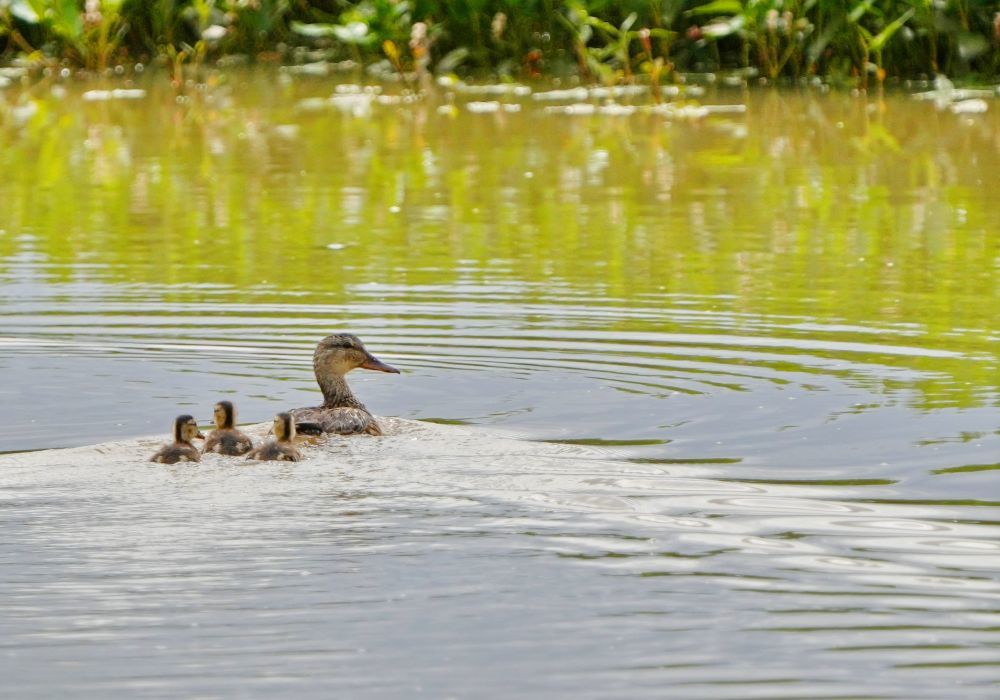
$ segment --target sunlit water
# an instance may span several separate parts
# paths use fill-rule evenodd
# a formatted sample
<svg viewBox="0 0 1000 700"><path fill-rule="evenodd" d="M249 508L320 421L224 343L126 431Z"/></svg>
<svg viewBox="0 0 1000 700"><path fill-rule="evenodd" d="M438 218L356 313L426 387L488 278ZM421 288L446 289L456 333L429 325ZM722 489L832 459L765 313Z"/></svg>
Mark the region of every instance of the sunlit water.
<svg viewBox="0 0 1000 700"><path fill-rule="evenodd" d="M331 82L264 71L217 78L179 100L164 80L149 79L142 100L83 99L91 84L6 89L0 101L0 453L165 433L174 414L190 411L206 422L220 396L236 401L243 421L263 421L282 408L315 403L310 350L329 331L350 329L403 375L351 374L356 393L379 415L469 424L482 430L402 426L389 438L342 443L294 468L210 463L171 470L89 451L0 460L0 670L18 696L122 691L141 696L268 694L379 696L994 697L1000 688L1000 246L1000 120L994 103L986 114L957 114L899 94L880 101L839 96L708 91L703 104L746 105L746 112L563 114L546 108L570 103L510 92L498 99L519 109L465 105L497 97L442 91L414 105L333 93Z"/></svg>

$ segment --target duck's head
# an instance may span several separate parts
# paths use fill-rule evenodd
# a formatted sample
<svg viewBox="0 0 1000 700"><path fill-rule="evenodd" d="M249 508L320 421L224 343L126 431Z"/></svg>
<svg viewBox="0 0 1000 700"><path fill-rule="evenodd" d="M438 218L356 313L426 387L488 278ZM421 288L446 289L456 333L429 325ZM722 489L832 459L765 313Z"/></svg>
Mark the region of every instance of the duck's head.
<svg viewBox="0 0 1000 700"><path fill-rule="evenodd" d="M296 431L295 424L291 414L284 412L276 414L273 423L273 430L275 437L279 442L290 441L295 437Z"/></svg>
<svg viewBox="0 0 1000 700"><path fill-rule="evenodd" d="M228 401L220 401L215 404L214 411L214 421L217 428L221 430L233 428L235 421L235 409L233 404Z"/></svg>
<svg viewBox="0 0 1000 700"><path fill-rule="evenodd" d="M174 439L178 442L189 443L196 438L204 438L194 418L189 415L180 415L175 419L174 428Z"/></svg>
<svg viewBox="0 0 1000 700"><path fill-rule="evenodd" d="M343 333L328 336L319 342L314 354L314 366L318 375L322 372L343 375L355 368L360 368L390 373L399 373L399 370L386 364L367 351L360 339L351 334Z"/></svg>

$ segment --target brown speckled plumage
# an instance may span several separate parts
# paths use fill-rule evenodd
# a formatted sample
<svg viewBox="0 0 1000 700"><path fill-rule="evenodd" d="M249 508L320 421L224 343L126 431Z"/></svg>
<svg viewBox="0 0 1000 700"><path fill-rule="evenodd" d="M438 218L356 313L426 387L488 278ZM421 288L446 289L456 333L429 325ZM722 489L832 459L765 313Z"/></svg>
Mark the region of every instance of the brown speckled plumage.
<svg viewBox="0 0 1000 700"><path fill-rule="evenodd" d="M385 364L370 354L356 336L347 333L328 336L319 343L314 354L314 372L324 397L323 405L318 407L294 409L291 413L296 423L318 425L324 433L382 435L381 428L368 410L352 393L343 375L357 367L391 373L400 373L397 369Z"/></svg>
<svg viewBox="0 0 1000 700"><path fill-rule="evenodd" d="M166 464L172 464L180 462L200 462L200 452L190 443L193 438L204 438L192 416L188 415L181 415L176 418L174 424L174 442L163 446L158 452L154 454L150 461Z"/></svg>
<svg viewBox="0 0 1000 700"><path fill-rule="evenodd" d="M295 425L291 414L282 412L276 415L273 424L275 439L264 443L251 451L247 455L247 459L266 461L290 461L297 462L303 459L302 455L292 442L295 436Z"/></svg>
<svg viewBox="0 0 1000 700"><path fill-rule="evenodd" d="M203 453L214 452L230 456L240 456L249 452L253 447L252 440L245 434L234 427L235 421L235 409L232 403L228 401L219 401L215 407L215 420L216 428L208 437L203 448Z"/></svg>

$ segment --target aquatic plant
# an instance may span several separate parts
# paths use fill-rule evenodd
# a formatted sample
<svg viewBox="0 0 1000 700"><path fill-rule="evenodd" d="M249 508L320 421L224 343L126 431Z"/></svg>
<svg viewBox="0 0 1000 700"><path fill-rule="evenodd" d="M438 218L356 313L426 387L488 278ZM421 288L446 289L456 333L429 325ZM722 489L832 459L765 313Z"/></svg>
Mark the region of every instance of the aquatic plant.
<svg viewBox="0 0 1000 700"><path fill-rule="evenodd" d="M662 56L658 61L653 55L653 38L671 40L675 34L662 28L637 27L638 13L632 11L617 26L603 19L588 14L585 4L581 2L570 2L567 10L565 23L574 34L574 48L585 71L598 77L605 83L633 82L633 61L637 58L647 58L646 69L653 77L653 82L657 83L664 64ZM636 42L641 45L643 54L633 56L633 46ZM595 35L602 40L595 45L589 45Z"/></svg>
<svg viewBox="0 0 1000 700"><path fill-rule="evenodd" d="M128 30L128 24L121 13L123 0L87 0L81 4L73 0L6 0L0 3L0 34L6 34L24 49L35 52L31 42L25 37L21 30L24 26L34 28L33 34L37 34L45 40L59 44L65 57L89 69L104 70Z"/></svg>
<svg viewBox="0 0 1000 700"><path fill-rule="evenodd" d="M159 59L179 54L208 57L239 54L258 59L288 59L290 50L299 46L333 60L349 58L359 64L383 64L385 73L408 77L455 71L527 76L575 74L606 83L644 81L656 83L680 71L750 69L773 81L816 74L864 86L873 75L880 84L890 76L947 74L995 77L1000 69L1000 10L994 0L620 0L471 0L464 2L429 0L0 0L0 62L21 57L38 64L60 61L99 72L119 62Z"/></svg>
<svg viewBox="0 0 1000 700"><path fill-rule="evenodd" d="M701 26L695 25L694 30L688 34L693 38L709 42L719 42L729 37L738 37L740 41L741 64L749 67L753 53L761 72L775 80L789 66L798 70L808 37L813 33L814 25L805 17L803 4L793 0L789 2L782 0L754 0L744 3L733 0L714 0L689 10L687 14L694 18L708 17L711 21Z"/></svg>

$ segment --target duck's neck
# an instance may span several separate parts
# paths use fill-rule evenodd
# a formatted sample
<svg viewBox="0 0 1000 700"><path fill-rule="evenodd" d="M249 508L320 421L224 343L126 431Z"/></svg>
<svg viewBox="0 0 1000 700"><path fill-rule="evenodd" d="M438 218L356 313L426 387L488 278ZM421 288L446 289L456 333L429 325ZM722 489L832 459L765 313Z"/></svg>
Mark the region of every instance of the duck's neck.
<svg viewBox="0 0 1000 700"><path fill-rule="evenodd" d="M324 397L323 408L330 408L349 407L367 410L363 404L353 395L343 375L332 373L317 373L317 381L322 391Z"/></svg>

